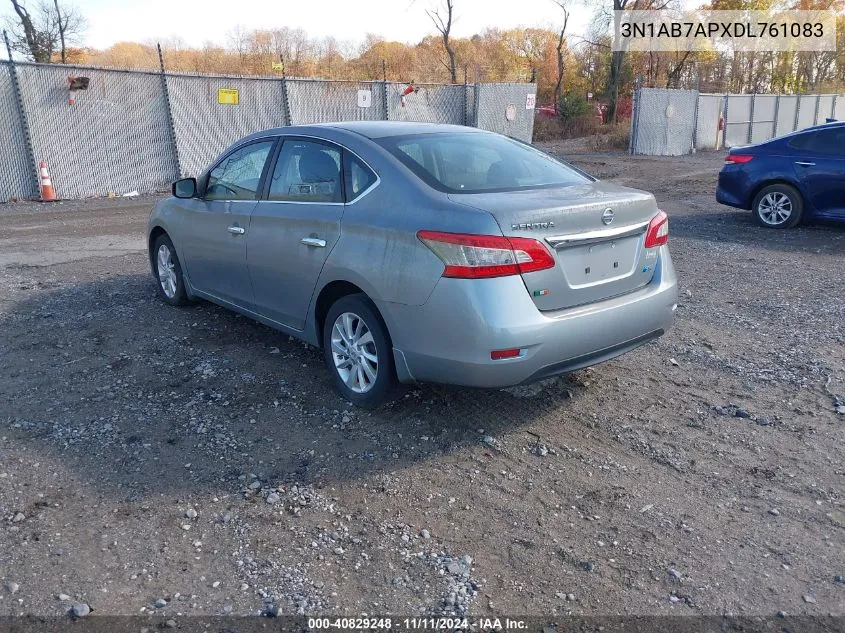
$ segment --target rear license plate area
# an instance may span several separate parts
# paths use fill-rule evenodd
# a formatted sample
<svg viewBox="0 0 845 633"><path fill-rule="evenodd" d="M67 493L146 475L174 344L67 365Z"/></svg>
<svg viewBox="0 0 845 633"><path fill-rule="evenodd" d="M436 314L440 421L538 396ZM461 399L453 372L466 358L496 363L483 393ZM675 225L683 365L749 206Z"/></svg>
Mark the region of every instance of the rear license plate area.
<svg viewBox="0 0 845 633"><path fill-rule="evenodd" d="M558 257L570 287L575 288L604 283L628 276L632 273L636 258L638 240L625 239L569 248L558 251Z"/></svg>

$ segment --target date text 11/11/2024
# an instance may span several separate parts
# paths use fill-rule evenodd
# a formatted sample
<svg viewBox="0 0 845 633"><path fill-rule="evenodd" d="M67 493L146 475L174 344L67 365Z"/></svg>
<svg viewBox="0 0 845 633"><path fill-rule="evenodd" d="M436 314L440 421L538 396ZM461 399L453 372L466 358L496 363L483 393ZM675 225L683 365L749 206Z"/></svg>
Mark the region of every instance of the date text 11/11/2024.
<svg viewBox="0 0 845 633"><path fill-rule="evenodd" d="M482 618L472 619L456 617L418 617L396 618L359 617L355 618L308 618L308 628L312 630L376 630L380 629L396 631L401 630L411 631L430 630L452 631L457 630L469 630L489 632L508 630L516 631L528 629L527 623L523 620L506 618Z"/></svg>

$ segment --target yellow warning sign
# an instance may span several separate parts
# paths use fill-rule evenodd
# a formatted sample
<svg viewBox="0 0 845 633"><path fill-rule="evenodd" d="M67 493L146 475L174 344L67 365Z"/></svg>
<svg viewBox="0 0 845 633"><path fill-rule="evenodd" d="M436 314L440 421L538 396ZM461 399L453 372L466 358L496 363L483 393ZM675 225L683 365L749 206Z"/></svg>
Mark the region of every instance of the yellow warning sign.
<svg viewBox="0 0 845 633"><path fill-rule="evenodd" d="M275 62L271 62L271 66L272 70L283 70L283 65L281 61Z"/></svg>
<svg viewBox="0 0 845 633"><path fill-rule="evenodd" d="M218 103L226 105L239 105L239 91L236 89L218 88Z"/></svg>

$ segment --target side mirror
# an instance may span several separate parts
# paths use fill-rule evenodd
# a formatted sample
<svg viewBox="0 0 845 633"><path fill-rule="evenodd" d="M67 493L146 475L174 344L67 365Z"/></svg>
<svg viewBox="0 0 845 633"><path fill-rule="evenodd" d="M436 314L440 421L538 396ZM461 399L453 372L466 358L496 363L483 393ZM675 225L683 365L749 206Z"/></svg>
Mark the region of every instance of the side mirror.
<svg viewBox="0 0 845 633"><path fill-rule="evenodd" d="M197 193L197 182L195 178L194 177L181 179L173 183L172 188L172 193L174 197L179 198L186 199L195 197Z"/></svg>

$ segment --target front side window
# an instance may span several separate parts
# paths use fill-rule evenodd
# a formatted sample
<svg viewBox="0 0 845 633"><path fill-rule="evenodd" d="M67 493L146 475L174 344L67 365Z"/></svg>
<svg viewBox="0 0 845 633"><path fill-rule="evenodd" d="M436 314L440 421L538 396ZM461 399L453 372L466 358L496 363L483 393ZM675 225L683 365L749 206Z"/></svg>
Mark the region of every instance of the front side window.
<svg viewBox="0 0 845 633"><path fill-rule="evenodd" d="M835 156L845 158L845 127L838 127L836 128L818 130L814 136L809 148L810 150L820 154Z"/></svg>
<svg viewBox="0 0 845 633"><path fill-rule="evenodd" d="M436 189L450 193L479 193L497 191L511 191L586 183L591 181L589 177L546 154L527 145L499 135L472 133L436 133L397 137L385 137L377 141L395 156L420 178Z"/></svg>
<svg viewBox="0 0 845 633"><path fill-rule="evenodd" d="M207 200L256 200L258 190L265 164L273 146L273 141L266 141L248 145L235 151L227 157L210 172L204 198Z"/></svg>
<svg viewBox="0 0 845 633"><path fill-rule="evenodd" d="M343 201L343 193L341 179L341 153L337 147L314 141L293 139L289 139L284 142L274 170L270 185L269 200L322 203Z"/></svg>

